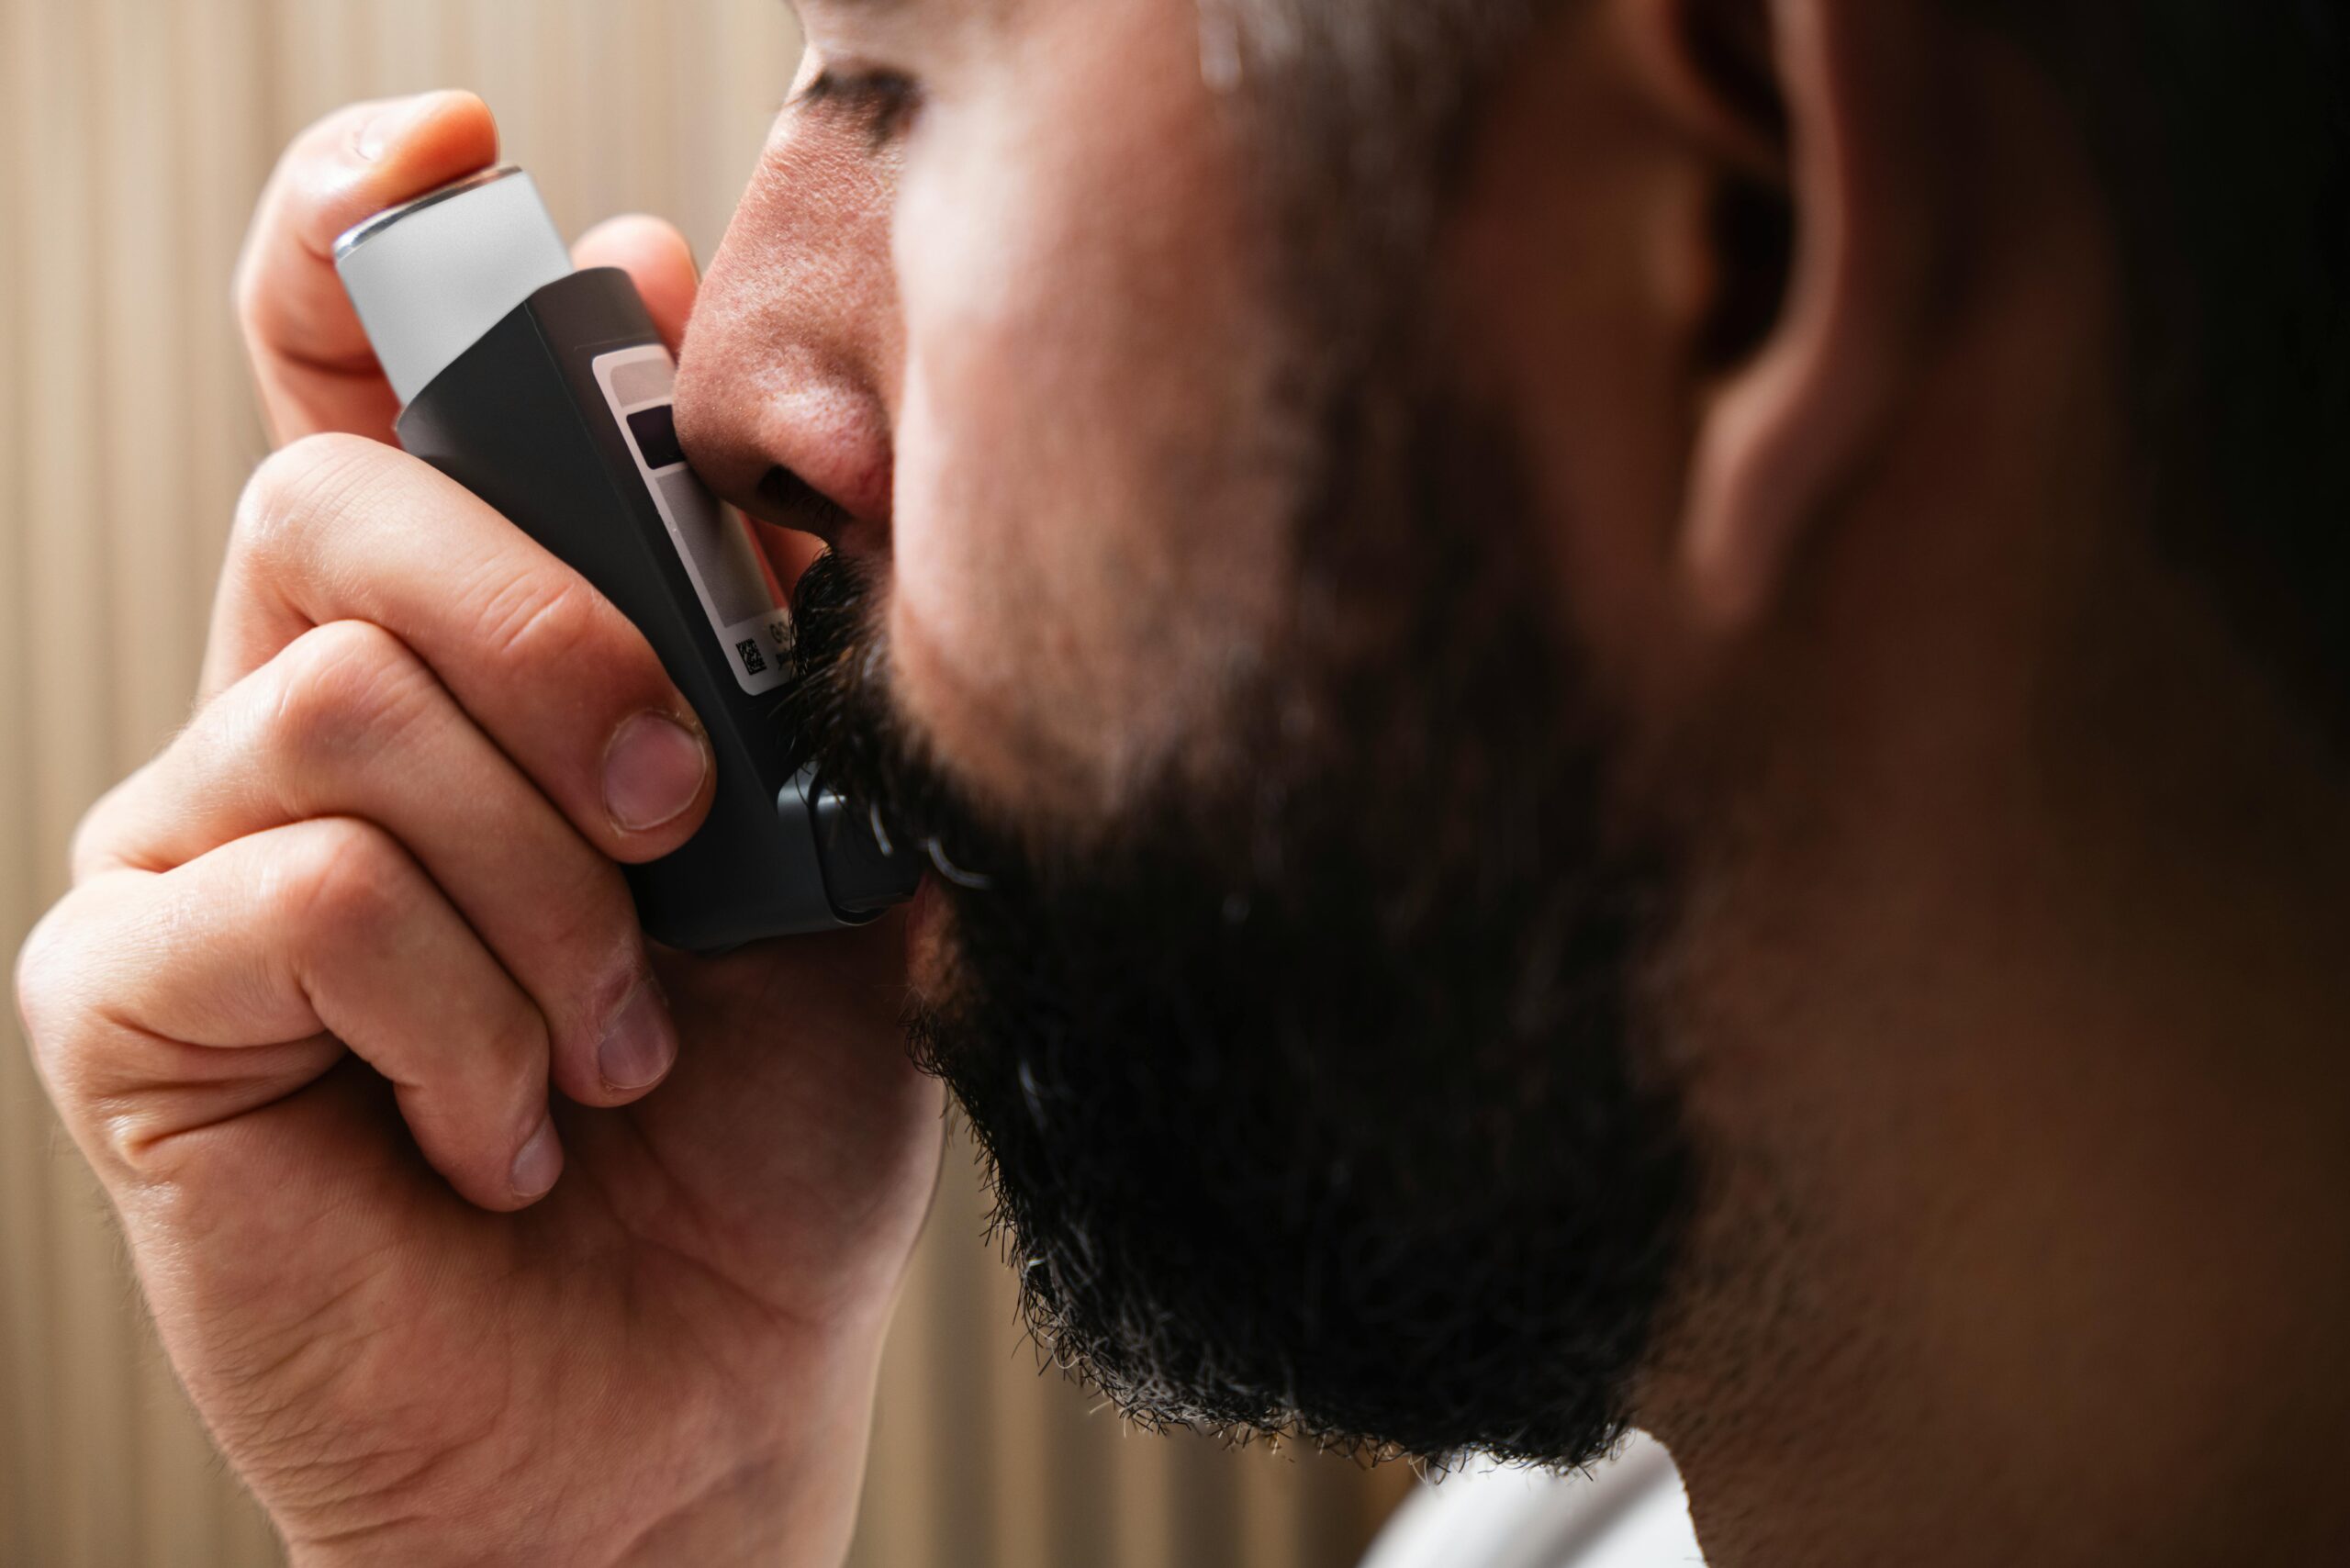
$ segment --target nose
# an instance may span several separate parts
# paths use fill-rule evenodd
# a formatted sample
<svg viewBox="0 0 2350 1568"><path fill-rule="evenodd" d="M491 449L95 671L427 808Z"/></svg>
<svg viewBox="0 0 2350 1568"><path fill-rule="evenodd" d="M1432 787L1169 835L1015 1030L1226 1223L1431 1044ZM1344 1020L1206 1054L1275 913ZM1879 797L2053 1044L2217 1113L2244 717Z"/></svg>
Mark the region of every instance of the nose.
<svg viewBox="0 0 2350 1568"><path fill-rule="evenodd" d="M680 440L695 468L720 494L763 521L819 535L844 553L886 549L891 500L893 416L901 380L902 330L890 254L890 169L861 144L832 147L822 127L798 126L788 107L702 285L682 353L675 405Z"/></svg>

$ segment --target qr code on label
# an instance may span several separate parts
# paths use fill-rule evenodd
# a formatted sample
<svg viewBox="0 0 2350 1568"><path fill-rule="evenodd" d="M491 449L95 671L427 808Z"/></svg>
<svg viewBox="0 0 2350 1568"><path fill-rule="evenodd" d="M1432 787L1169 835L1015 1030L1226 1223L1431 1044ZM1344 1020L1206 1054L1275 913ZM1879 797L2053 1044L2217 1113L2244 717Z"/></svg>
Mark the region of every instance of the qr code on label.
<svg viewBox="0 0 2350 1568"><path fill-rule="evenodd" d="M756 639L745 639L737 643L736 650L747 673L755 676L766 673L767 664Z"/></svg>

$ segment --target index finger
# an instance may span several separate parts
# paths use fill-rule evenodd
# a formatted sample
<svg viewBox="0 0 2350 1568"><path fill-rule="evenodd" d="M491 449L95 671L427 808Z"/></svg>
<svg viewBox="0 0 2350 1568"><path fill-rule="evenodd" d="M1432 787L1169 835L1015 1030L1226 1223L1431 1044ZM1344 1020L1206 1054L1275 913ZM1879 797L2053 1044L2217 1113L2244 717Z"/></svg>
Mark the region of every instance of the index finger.
<svg viewBox="0 0 2350 1568"><path fill-rule="evenodd" d="M388 439L398 409L333 265L333 244L341 232L374 214L492 164L498 153L498 129L487 104L470 93L448 91L353 105L327 116L300 135L281 159L264 191L240 261L236 286L238 312L269 424L280 443L327 430Z"/></svg>
<svg viewBox="0 0 2350 1568"><path fill-rule="evenodd" d="M346 620L382 628L424 662L465 711L590 841L616 859L644 860L676 848L697 828L712 795L714 760L699 721L642 633L586 580L503 516L424 462L375 443L345 436L318 436L273 455L250 484L224 568L200 689L207 703L313 629Z"/></svg>

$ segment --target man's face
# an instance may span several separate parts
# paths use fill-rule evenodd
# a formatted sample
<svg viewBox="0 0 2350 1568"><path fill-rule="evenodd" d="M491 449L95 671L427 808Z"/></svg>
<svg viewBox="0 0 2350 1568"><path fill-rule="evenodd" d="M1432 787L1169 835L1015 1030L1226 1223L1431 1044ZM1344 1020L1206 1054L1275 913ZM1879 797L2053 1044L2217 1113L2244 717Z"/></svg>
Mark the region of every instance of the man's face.
<svg viewBox="0 0 2350 1568"><path fill-rule="evenodd" d="M1214 730L1213 705L1228 681L1252 672L1286 588L1283 431L1264 419L1277 394L1265 235L1251 230L1249 150L1201 80L1199 28L1189 0L807 6L808 58L702 298L682 406L699 462L768 520L805 529L813 520L757 495L761 480L780 465L850 514L832 541L845 556L887 561L886 616L894 682L907 716L971 785L1007 808L1084 818L1114 810L1125 787Z"/></svg>
<svg viewBox="0 0 2350 1568"><path fill-rule="evenodd" d="M1437 113L1373 173L1325 162L1353 143L1337 74L1311 38L1238 26L1186 0L1003 0L979 5L806 3L810 59L705 290L684 359L680 426L703 471L767 521L824 532L834 550L801 584L801 667L791 707L820 767L934 850L940 871L915 918L916 1046L954 1087L989 1154L1033 1315L1057 1350L1143 1417L1288 1428L1432 1453L1467 1445L1580 1461L1614 1434L1671 1262L1688 1180L1668 1100L1638 1066L1632 970L1671 907L1664 857L1611 823L1609 728L1551 587L1550 546L1517 422L1444 344L1434 260L1444 206Z"/></svg>

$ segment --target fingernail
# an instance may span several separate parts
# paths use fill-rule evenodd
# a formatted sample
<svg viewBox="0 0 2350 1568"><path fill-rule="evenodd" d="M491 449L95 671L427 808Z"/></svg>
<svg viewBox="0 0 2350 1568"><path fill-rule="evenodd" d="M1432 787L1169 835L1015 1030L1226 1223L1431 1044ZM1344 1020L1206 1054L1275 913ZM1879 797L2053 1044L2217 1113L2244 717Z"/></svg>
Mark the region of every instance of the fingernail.
<svg viewBox="0 0 2350 1568"><path fill-rule="evenodd" d="M643 832L664 825L687 811L699 797L711 762L704 741L664 715L645 711L628 720L615 734L604 763L604 791L608 810L616 825L626 832Z"/></svg>
<svg viewBox="0 0 2350 1568"><path fill-rule="evenodd" d="M354 152L364 162L378 162L392 146L439 113L456 94L442 91L417 95L386 107L361 129L354 140Z"/></svg>
<svg viewBox="0 0 2350 1568"><path fill-rule="evenodd" d="M539 1126L515 1157L509 1177L516 1196L526 1201L536 1200L550 1192L556 1182L564 1164L563 1150L550 1114L543 1119Z"/></svg>
<svg viewBox="0 0 2350 1568"><path fill-rule="evenodd" d="M648 979L634 991L612 1021L599 1048L599 1069L608 1086L620 1091L637 1091L657 1083L668 1071L677 1056L677 1042L663 996L656 983Z"/></svg>

